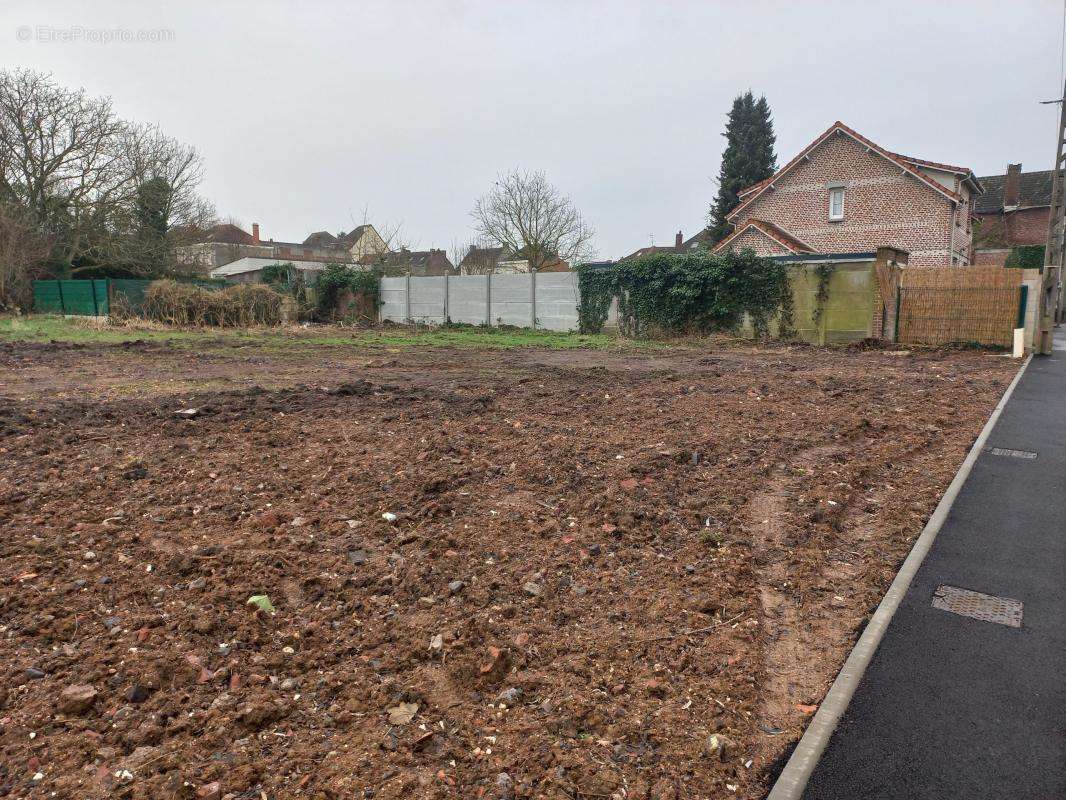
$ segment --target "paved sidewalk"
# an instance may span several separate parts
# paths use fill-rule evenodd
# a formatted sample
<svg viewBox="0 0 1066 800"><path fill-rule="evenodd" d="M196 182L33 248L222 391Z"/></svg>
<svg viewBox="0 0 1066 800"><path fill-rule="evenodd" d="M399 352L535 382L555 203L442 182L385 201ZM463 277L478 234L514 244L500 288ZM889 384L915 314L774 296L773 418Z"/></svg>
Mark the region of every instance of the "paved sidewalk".
<svg viewBox="0 0 1066 800"><path fill-rule="evenodd" d="M1066 335L1060 335L1053 356L1034 358L1007 404L906 595L810 779L804 797L808 800L869 800L892 797L913 800L983 799L1054 800L1066 798ZM966 617L932 607L933 595L942 584L1023 602L1021 628ZM994 454L992 448L1036 452L1036 459Z"/></svg>

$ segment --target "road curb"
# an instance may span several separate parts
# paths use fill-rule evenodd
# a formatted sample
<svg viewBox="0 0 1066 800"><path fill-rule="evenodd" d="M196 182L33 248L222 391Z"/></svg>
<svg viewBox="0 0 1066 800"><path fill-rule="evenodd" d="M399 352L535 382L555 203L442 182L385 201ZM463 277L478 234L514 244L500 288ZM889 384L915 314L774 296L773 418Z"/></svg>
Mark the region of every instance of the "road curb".
<svg viewBox="0 0 1066 800"><path fill-rule="evenodd" d="M806 789L808 781L841 717L846 709L889 624L932 545L998 419L1034 356L1030 355L1003 394L915 543L896 576L844 664L766 799L771 800L799 800Z"/></svg>

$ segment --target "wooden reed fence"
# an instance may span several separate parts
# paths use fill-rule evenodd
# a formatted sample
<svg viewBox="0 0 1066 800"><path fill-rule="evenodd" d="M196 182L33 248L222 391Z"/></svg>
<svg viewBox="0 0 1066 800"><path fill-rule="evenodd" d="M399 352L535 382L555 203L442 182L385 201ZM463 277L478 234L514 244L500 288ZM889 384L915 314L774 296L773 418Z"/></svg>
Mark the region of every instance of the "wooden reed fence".
<svg viewBox="0 0 1066 800"><path fill-rule="evenodd" d="M897 341L906 344L940 345L954 343L964 343L1008 347L1012 346L1014 328L1019 326L1024 312L1020 270L1001 267L908 267L899 270L897 318Z"/></svg>

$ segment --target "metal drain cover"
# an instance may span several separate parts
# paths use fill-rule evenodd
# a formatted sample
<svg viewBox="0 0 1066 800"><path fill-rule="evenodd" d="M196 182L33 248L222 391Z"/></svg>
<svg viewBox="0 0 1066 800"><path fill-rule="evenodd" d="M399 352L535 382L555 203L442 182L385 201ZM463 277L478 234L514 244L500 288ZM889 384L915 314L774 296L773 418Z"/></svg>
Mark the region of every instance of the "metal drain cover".
<svg viewBox="0 0 1066 800"><path fill-rule="evenodd" d="M1011 449L1007 448L993 447L990 451L992 455L1028 459L1036 459L1038 455L1036 452L1030 451Z"/></svg>
<svg viewBox="0 0 1066 800"><path fill-rule="evenodd" d="M953 586L940 585L934 594L932 602L932 607L960 615L984 621L1015 627L1021 627L1023 615L1023 603L1016 600L989 595Z"/></svg>

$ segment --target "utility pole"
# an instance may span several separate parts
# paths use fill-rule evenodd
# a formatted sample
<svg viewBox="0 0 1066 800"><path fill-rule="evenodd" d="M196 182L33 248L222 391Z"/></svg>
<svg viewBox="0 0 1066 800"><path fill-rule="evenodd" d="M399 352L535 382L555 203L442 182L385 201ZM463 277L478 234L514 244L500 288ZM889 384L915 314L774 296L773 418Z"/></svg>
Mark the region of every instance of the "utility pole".
<svg viewBox="0 0 1066 800"><path fill-rule="evenodd" d="M1036 354L1051 355L1053 348L1053 329L1059 320L1061 293L1061 275L1066 247L1066 202L1064 180L1066 153L1066 86L1064 86L1063 99L1056 101L1060 106L1060 122L1058 130L1056 154L1053 171L1053 184L1051 200L1049 228L1039 299L1037 325L1034 347Z"/></svg>

